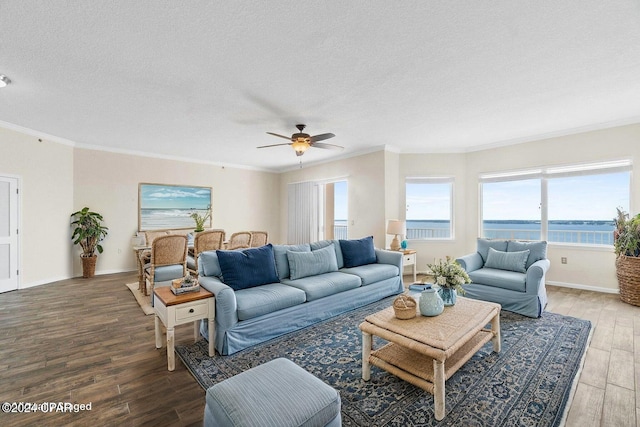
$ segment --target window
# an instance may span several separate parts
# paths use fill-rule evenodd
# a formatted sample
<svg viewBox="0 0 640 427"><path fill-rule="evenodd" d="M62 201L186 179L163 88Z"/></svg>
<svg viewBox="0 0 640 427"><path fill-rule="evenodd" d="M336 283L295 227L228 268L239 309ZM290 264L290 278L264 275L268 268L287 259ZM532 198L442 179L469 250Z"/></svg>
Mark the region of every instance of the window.
<svg viewBox="0 0 640 427"><path fill-rule="evenodd" d="M482 237L495 238L533 240L545 240L552 242L566 244L599 245L613 245L614 219L617 207L629 211L631 161L618 161L594 164L551 168L509 174L487 175L480 178L481 185Z"/></svg>
<svg viewBox="0 0 640 427"><path fill-rule="evenodd" d="M348 205L347 192L348 188L347 181L338 181L327 185L327 191L333 193L333 234L332 238L337 239L348 239Z"/></svg>
<svg viewBox="0 0 640 427"><path fill-rule="evenodd" d="M439 178L407 178L405 183L406 205L406 238L411 240L420 239L453 239L453 210L452 206L453 178L447 177Z"/></svg>
<svg viewBox="0 0 640 427"><path fill-rule="evenodd" d="M540 210L541 184L540 179L524 179L499 182L490 182L483 184L482 202L483 210L483 236L488 238L531 240L540 240L541 234L541 214Z"/></svg>

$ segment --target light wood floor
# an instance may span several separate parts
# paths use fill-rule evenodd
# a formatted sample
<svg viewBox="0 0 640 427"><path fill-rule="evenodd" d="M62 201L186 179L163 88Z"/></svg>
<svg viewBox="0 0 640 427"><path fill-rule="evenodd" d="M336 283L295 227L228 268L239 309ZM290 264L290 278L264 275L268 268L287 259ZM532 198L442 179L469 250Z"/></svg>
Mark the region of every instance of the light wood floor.
<svg viewBox="0 0 640 427"><path fill-rule="evenodd" d="M135 282L134 272L101 276L93 279L71 279L28 289L0 294L0 402L34 402L91 403L91 412L0 414L0 426L48 425L111 425L115 426L140 425L201 425L205 393L178 359L175 371L167 372L166 349L155 349L153 316L145 316L124 283ZM567 422L567 426L635 426L640 417L640 394L636 393L636 382L640 380L640 308L621 303L616 295L549 287L549 311L591 320L595 326L594 333ZM189 343L192 339L192 325L183 325L177 328L176 343Z"/></svg>

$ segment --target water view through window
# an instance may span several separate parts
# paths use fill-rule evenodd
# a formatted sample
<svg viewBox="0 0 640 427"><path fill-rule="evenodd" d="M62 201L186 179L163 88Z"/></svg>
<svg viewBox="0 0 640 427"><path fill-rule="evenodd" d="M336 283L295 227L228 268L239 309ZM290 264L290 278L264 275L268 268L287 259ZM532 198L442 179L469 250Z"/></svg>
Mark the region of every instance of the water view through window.
<svg viewBox="0 0 640 427"><path fill-rule="evenodd" d="M596 245L613 245L614 218L617 206L628 211L630 188L630 173L626 171L621 172L605 173L597 171L587 171L578 173L550 174L540 178L482 183L482 236L488 238L534 240L544 240L557 243ZM546 234L543 230L543 207L546 207ZM541 190L546 184L546 191Z"/></svg>

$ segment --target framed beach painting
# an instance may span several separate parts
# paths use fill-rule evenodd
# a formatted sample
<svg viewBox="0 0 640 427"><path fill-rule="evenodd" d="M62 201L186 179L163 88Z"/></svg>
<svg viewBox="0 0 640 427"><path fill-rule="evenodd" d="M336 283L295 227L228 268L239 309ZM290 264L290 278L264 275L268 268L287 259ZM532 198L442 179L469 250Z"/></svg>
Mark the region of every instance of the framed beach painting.
<svg viewBox="0 0 640 427"><path fill-rule="evenodd" d="M191 215L196 212L201 215L205 214L212 204L212 187L186 186L159 184L139 183L139 204L138 227L139 231L174 229L184 229L195 228L195 222ZM211 217L205 225L206 229L211 227Z"/></svg>

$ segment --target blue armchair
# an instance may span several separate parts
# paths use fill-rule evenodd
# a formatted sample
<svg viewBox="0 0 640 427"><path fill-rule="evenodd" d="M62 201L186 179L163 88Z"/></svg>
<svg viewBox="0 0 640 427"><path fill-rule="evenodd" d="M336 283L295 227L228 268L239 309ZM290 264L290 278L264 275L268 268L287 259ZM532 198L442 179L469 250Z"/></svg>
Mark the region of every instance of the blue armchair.
<svg viewBox="0 0 640 427"><path fill-rule="evenodd" d="M477 252L456 259L472 279L472 283L464 286L466 296L471 298L500 303L503 309L534 318L540 317L547 303L547 297L545 283L545 276L550 266L550 261L546 258L547 245L545 241L526 242L507 240L495 240L479 238L477 242Z"/></svg>

